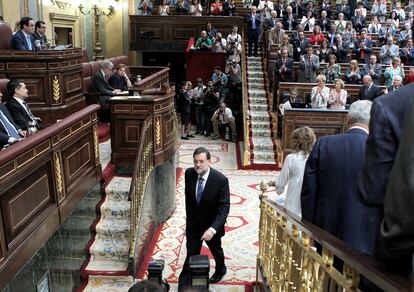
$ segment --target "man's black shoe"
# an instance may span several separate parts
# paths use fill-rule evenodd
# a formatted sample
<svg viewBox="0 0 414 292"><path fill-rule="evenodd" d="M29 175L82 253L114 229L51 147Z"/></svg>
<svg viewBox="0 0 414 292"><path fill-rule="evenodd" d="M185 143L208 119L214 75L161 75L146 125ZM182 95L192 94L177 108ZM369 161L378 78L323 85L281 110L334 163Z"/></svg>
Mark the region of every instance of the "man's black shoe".
<svg viewBox="0 0 414 292"><path fill-rule="evenodd" d="M181 136L181 139L185 140L189 140L189 138L185 136Z"/></svg>
<svg viewBox="0 0 414 292"><path fill-rule="evenodd" d="M195 136L190 134L186 136L189 138L195 138Z"/></svg>
<svg viewBox="0 0 414 292"><path fill-rule="evenodd" d="M220 281L222 281L220 280L224 277L225 273L223 274L218 274L214 273L210 279L209 282L212 283L216 283Z"/></svg>

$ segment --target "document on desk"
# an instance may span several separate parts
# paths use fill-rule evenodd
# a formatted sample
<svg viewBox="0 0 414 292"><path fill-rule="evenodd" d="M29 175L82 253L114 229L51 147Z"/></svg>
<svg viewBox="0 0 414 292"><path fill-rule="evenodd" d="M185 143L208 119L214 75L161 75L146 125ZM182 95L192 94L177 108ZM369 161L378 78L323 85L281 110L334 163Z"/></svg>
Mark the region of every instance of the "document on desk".
<svg viewBox="0 0 414 292"><path fill-rule="evenodd" d="M117 92L116 95L122 95L120 96L125 95L129 95L129 91L120 91L122 92Z"/></svg>
<svg viewBox="0 0 414 292"><path fill-rule="evenodd" d="M288 109L292 109L292 107L289 100L288 101L284 102L286 103L280 104L279 109L281 113L282 117L284 115L284 111Z"/></svg>

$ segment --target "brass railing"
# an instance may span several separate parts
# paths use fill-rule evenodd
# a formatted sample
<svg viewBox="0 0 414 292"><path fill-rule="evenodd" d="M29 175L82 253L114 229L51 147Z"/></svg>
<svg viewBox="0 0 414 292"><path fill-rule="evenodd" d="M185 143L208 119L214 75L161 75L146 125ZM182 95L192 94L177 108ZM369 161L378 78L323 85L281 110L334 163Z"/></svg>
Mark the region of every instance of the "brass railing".
<svg viewBox="0 0 414 292"><path fill-rule="evenodd" d="M246 49L244 40L243 38L242 43L241 63L242 69L242 96L243 118L244 141L244 148L245 148L243 156L243 166L250 165L250 141L249 120L248 97L247 75L247 71Z"/></svg>
<svg viewBox="0 0 414 292"><path fill-rule="evenodd" d="M259 227L259 254L257 260L257 283L261 290L274 291L358 291L360 275L385 291L413 291L414 284L407 278L388 272L386 268L372 258L355 251L340 240L310 223L301 221L298 217L288 212L281 206L266 198L265 193L268 185L263 181L261 185L260 205L261 213ZM334 260L343 262L342 270L337 270ZM320 247L318 253L316 246Z"/></svg>
<svg viewBox="0 0 414 292"><path fill-rule="evenodd" d="M144 195L147 179L149 175L154 167L153 158L154 147L153 142L153 116L151 113L145 120L142 126L140 137L140 141L132 179L130 193L131 207L130 230L130 256L133 257L135 252L136 239L141 213L141 209L143 202Z"/></svg>

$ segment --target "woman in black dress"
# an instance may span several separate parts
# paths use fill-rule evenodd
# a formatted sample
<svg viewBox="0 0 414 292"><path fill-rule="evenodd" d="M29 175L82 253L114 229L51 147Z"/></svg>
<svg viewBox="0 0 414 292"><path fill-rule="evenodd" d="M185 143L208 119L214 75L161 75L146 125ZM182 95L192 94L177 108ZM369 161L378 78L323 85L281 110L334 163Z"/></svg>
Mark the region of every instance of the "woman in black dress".
<svg viewBox="0 0 414 292"><path fill-rule="evenodd" d="M129 87L132 87L131 81L129 79L126 73L126 65L122 64L119 64L116 69L116 72L109 78L108 82L113 88L122 90L123 91L127 91Z"/></svg>
<svg viewBox="0 0 414 292"><path fill-rule="evenodd" d="M179 94L179 104L181 115L181 139L188 140L190 139L188 138L194 138L194 137L191 133L191 100L190 96L188 92L188 86L186 81L183 81L181 85L180 91Z"/></svg>

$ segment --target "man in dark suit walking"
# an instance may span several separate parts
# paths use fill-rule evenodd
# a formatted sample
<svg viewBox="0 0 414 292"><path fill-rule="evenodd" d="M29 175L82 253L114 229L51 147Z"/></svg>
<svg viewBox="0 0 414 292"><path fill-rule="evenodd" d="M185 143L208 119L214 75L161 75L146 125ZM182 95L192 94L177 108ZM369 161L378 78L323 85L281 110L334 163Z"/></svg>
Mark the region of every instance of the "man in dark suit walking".
<svg viewBox="0 0 414 292"><path fill-rule="evenodd" d="M214 274L210 279L211 283L219 282L226 273L226 267L224 261L224 254L221 243L221 237L225 235L224 226L230 207L230 200L228 179L220 172L210 167L210 162L211 156L209 151L202 147L198 147L193 154L194 167L186 170L185 175L186 220L187 256L179 280L179 290L184 288L189 285L189 260L192 255L198 255L205 240L215 260L216 265Z"/></svg>
<svg viewBox="0 0 414 292"><path fill-rule="evenodd" d="M31 110L25 100L28 98L28 91L25 84L21 82L14 80L10 80L7 85L7 90L9 97L7 104L8 109L16 123L21 129L25 131L29 130L29 132L33 133L41 129L40 125L41 119L34 116Z"/></svg>
<svg viewBox="0 0 414 292"><path fill-rule="evenodd" d="M35 23L33 19L29 17L22 17L19 23L20 30L15 33L11 39L11 49L14 50L19 50L34 51L38 50L38 47L36 46L32 35L35 29Z"/></svg>
<svg viewBox="0 0 414 292"><path fill-rule="evenodd" d="M365 144L368 134L368 128L372 101L355 101L351 106L348 113L348 119L350 126L349 130L342 134L320 137L316 143L306 163L301 196L302 218L318 226L344 241L360 252L372 255L375 241L376 226L372 226L372 220L376 218L378 210L374 208L366 207L359 201L357 193L357 179L363 163L365 154Z"/></svg>
<svg viewBox="0 0 414 292"><path fill-rule="evenodd" d="M112 73L113 75L113 63L107 60L105 60L100 63L100 69L93 77L93 85L98 94L98 103L101 105L106 105L108 99L115 95L119 92L121 92L121 90L117 89L115 89L108 84L107 77L109 77Z"/></svg>
<svg viewBox="0 0 414 292"><path fill-rule="evenodd" d="M381 95L381 90L378 85L374 84L370 75L365 75L363 78L363 85L364 86L360 87L359 94L359 99L362 100L368 100L372 101L376 98Z"/></svg>
<svg viewBox="0 0 414 292"><path fill-rule="evenodd" d="M20 128L14 121L6 106L2 102L1 104L2 98L2 94L0 91L0 151L6 144L14 144L22 139L26 136L26 132L21 130Z"/></svg>
<svg viewBox="0 0 414 292"><path fill-rule="evenodd" d="M248 56L255 55L253 56L258 56L258 40L261 32L260 25L261 27L261 22L260 15L256 13L258 11L257 10L256 6L251 6L251 13L246 16L246 20L248 24Z"/></svg>

